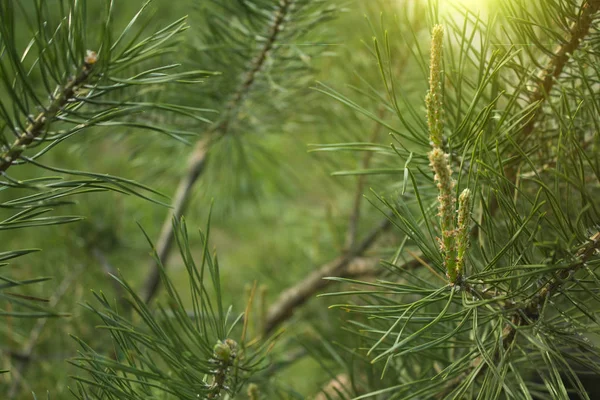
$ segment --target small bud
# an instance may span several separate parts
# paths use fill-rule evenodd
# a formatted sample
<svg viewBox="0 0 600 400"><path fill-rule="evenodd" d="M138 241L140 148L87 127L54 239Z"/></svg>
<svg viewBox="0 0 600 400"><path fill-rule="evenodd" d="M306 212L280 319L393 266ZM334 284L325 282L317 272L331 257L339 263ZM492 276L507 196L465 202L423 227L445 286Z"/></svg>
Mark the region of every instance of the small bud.
<svg viewBox="0 0 600 400"><path fill-rule="evenodd" d="M218 343L213 347L214 356L216 359L222 362L227 363L230 361L232 353L230 346L225 343L218 341Z"/></svg>
<svg viewBox="0 0 600 400"><path fill-rule="evenodd" d="M259 398L259 390L257 385L253 383L249 384L247 391L248 398L251 400L258 400Z"/></svg>
<svg viewBox="0 0 600 400"><path fill-rule="evenodd" d="M214 358L218 361L226 364L230 363L236 356L237 344L238 343L231 339L227 339L224 341L218 341L215 345L213 349L214 354Z"/></svg>
<svg viewBox="0 0 600 400"><path fill-rule="evenodd" d="M237 349L237 342L231 339L227 339L226 338L225 343L230 348L232 352L235 352Z"/></svg>
<svg viewBox="0 0 600 400"><path fill-rule="evenodd" d="M88 66L90 66L96 63L98 59L97 54L97 53L91 50L87 50L86 53L86 55L84 59L84 63Z"/></svg>
<svg viewBox="0 0 600 400"><path fill-rule="evenodd" d="M456 240L457 248L457 259L456 264L457 274L461 275L464 267L466 251L469 245L470 217L471 191L468 189L464 189L459 198L458 216L457 225L457 236Z"/></svg>

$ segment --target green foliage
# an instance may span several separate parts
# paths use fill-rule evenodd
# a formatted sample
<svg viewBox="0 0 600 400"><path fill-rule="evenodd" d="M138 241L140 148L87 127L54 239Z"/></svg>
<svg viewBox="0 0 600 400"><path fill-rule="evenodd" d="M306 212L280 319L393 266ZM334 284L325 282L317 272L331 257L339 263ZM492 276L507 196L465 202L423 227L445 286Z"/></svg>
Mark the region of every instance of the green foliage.
<svg viewBox="0 0 600 400"><path fill-rule="evenodd" d="M148 91L157 90L167 84L198 83L209 74L202 71L174 72L175 65L161 65L154 60L172 49L172 39L187 28L183 19L149 35L144 34L144 26L137 23L143 9L116 38L112 22L112 3L107 1L103 26L93 35L89 26L86 1L61 1L54 5L61 13L56 16L45 1L37 1L28 8L21 3L9 1L0 5L0 16L3 22L0 31L0 65L3 99L0 103L0 140L2 148L0 170L3 174L1 185L2 197L0 231L68 223L80 220L78 216L49 214L54 208L72 203L71 198L81 194L110 190L159 201L148 196L159 195L153 189L130 180L104 174L60 168L41 161L44 154L75 135L80 135L95 126L115 129L132 126L155 130L173 137L182 138L193 133L153 126L135 119L136 114L153 111L162 111L185 115L204 120L199 109L145 101ZM2 311L3 315L15 317L38 317L45 313L35 301L5 290L42 281L48 278L16 280L3 276L0 288L0 299L28 311ZM22 47L16 40L17 19L25 23L32 36L28 44ZM23 256L37 249L4 251L0 257L3 261ZM23 175L18 172L26 166L28 170Z"/></svg>
<svg viewBox="0 0 600 400"><path fill-rule="evenodd" d="M165 56L173 51L178 39L187 28L184 18L153 32L148 32L145 5L122 30L117 30L114 21L114 4L109 1L89 4L85 1L29 2L8 1L0 4L0 146L2 180L0 184L0 229L3 233L2 266L6 268L8 261L22 267L38 248L12 250L4 246L25 243L31 234L46 227L81 221L81 216L66 214L72 209L76 199L107 191L130 195L161 204L161 194L147 186L125 178L57 165L48 155L83 135L135 128L158 132L182 141L195 133L148 122L142 115L171 113L206 122L205 110L162 102L153 94L170 87L201 83L203 78L214 74L201 71L178 71L177 65L165 63ZM59 285L51 285L49 277L31 278L30 272L39 276L41 271L28 271L14 267L0 276L0 296L2 321L3 352L15 362L7 373L13 383L4 393L11 398L16 395L20 378L35 349L37 339L47 322L45 318L31 323L13 323L26 318L65 316L54 307L79 277L81 268L72 269ZM16 342L23 346L23 352L9 350ZM13 235L22 238L20 242L12 241ZM48 297L48 288L55 292Z"/></svg>
<svg viewBox="0 0 600 400"><path fill-rule="evenodd" d="M52 11L40 0L28 8L9 1L0 7L5 24L0 28L2 99L2 210L7 215L0 228L36 234L45 226L77 221L67 201L74 195L87 200L92 219L76 228L82 257L96 256L117 285L97 291L68 327L81 350L70 363L78 369L70 392L78 399L313 398L318 399L490 399L597 398L587 376L600 374L598 342L600 222L600 161L598 152L600 63L600 0L498 0L482 14L441 2L404 0L360 2L346 17L348 37L365 36L353 16L365 11L373 40L362 49L340 46L338 58L321 58L328 33L344 24L333 21L336 1L242 0L196 2L189 10L195 29L180 43L172 42L186 27L182 19L155 33L143 14L117 21L109 1L101 25L86 23L93 2L63 1ZM209 245L209 228L194 241L182 219L173 219L173 230L179 253L167 275L160 242L154 249L151 238L156 219L143 222L164 292L155 306L147 303L135 284L147 275L138 268L148 246L122 221L150 213L149 202L162 203L156 190L133 180L88 172L54 166L47 159L85 132L94 135L117 128L130 132L146 128L187 144L202 132L193 154L209 155L209 174L201 180L207 197L217 194L217 206L232 213L212 219L211 242L219 247L220 262ZM48 307L38 307L31 293L12 293L13 288L46 285L45 278L2 279L0 299L25 310L5 310L6 317L58 315L55 305L84 269L69 265L68 278L56 287ZM182 168L181 160L165 161L168 145L160 135L146 147L157 156L144 171L150 186L175 177L166 173L155 179L154 172ZM308 147L315 157L310 164L297 155L299 143L285 136L276 140L268 133L300 131L309 125L321 143ZM107 210L101 192L108 190L138 198L121 211ZM268 181L289 189L295 175L300 177L307 192L284 201ZM45 318L32 322L30 340L18 338L30 359ZM17 41L18 21L27 21L33 38L28 46ZM142 143L122 143L120 135L115 143L133 159ZM175 53L195 71L174 72L170 59ZM323 82L310 95L305 89L319 65ZM0 263L33 253L27 249L0 253ZM193 198L190 215L204 214L203 203ZM283 151L287 165L274 168L270 160ZM333 173L336 185L316 174L318 169ZM360 204L370 185L369 210ZM242 200L260 193L254 207ZM186 86L210 75L207 84ZM46 215L59 205L66 211Z"/></svg>
<svg viewBox="0 0 600 400"><path fill-rule="evenodd" d="M406 237L398 251L420 252L430 271L407 271L400 260L388 264L398 277L378 282L351 282L365 287L354 293L357 301L339 306L358 313L349 329L370 343L368 353L374 362L385 361L384 373L396 377L398 384L378 388L362 397L409 398L566 398L570 392L589 399L579 371L597 371L597 318L598 216L596 212L598 183L583 176L597 176L598 154L594 144L598 128L592 116L598 108L598 95L588 82L597 82L598 54L593 48L599 34L591 23L600 7L599 2L533 2L505 1L503 11L485 21L465 9L457 16L431 21L449 27L444 66L444 113L447 117L447 149L458 184L448 202L449 174L441 175L443 154L430 159L441 188L439 198L431 186L431 171L415 166L407 170L413 185L396 202L381 198L383 205L395 214L395 225ZM407 159L424 161L426 154L409 144L426 142L429 133L425 126L417 129L402 116L418 113L408 101L401 105L396 99L410 97L390 71L393 66L390 33L384 31L383 49L376 38L374 48L387 96L385 107L396 112L404 129L393 129L400 166ZM449 274L449 282L445 278L449 239L455 235L445 213L464 187L473 191L474 224L463 277ZM326 92L370 117L369 113L331 89ZM439 227L431 223L438 202L442 222ZM431 237L443 237L440 250L433 247ZM441 124L430 123L432 137ZM441 145L443 140L432 138L434 146ZM429 115L443 115L438 109Z"/></svg>
<svg viewBox="0 0 600 400"><path fill-rule="evenodd" d="M246 342L246 325L242 328L237 327L244 315L234 315L231 307L226 309L222 301L219 264L216 258L211 256L208 244L208 227L206 236L201 233L202 258L197 265L191 253L187 229L184 222L173 221L177 243L189 277L189 286L192 302L192 313L187 312L178 290L167 276L161 264L161 280L168 294L167 307L160 306L155 310L150 309L128 284L114 276L127 292L133 312L127 319L102 292L94 294L100 306L87 305L88 309L97 314L102 320L101 328L109 331L115 344L110 354L95 350L78 338L82 348L80 356L71 361L91 374L91 378L76 378L79 383L76 397L82 399L197 398L219 398L226 393L233 395L240 391L250 374L262 365L267 342Z"/></svg>
<svg viewBox="0 0 600 400"><path fill-rule="evenodd" d="M210 159L205 180L209 194L205 199L218 198L217 213L222 209L229 209L247 198L258 200L260 193L273 186L283 192L290 190L290 180L298 179L291 168L281 161L286 155L274 154L273 147L268 148L269 136L288 133L309 118L307 101L312 95L307 89L314 78L315 59L327 51L327 25L338 13L335 2L320 0L246 0L225 2L213 0L193 5L192 20L201 27L187 44L189 64L223 72L221 76L208 82L204 96L198 97L196 93L185 93L179 98L189 104L219 110L219 116L204 133L210 142ZM285 171L284 176L266 173L274 168Z"/></svg>

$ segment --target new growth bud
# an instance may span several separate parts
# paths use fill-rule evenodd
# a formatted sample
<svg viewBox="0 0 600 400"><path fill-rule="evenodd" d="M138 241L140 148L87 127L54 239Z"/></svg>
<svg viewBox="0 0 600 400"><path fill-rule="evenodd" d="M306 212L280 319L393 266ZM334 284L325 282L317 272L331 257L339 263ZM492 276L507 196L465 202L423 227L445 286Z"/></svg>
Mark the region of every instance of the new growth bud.
<svg viewBox="0 0 600 400"><path fill-rule="evenodd" d="M430 62L429 91L426 97L427 118L432 149L428 155L439 193L438 199L441 230L440 248L444 257L444 265L449 279L452 284L457 283L463 271L465 254L468 243L468 232L470 201L470 191L466 188L459 198L458 222L456 215L456 202L454 190L456 183L453 178L448 155L442 150L443 142L443 86L442 75L443 53L442 49L443 35L443 27L437 24L432 31Z"/></svg>
<svg viewBox="0 0 600 400"><path fill-rule="evenodd" d="M217 367L211 372L213 375L213 381L210 387L211 391L207 398L212 399L219 398L222 390L228 390L228 386L226 384L229 378L230 368L235 362L237 355L237 342L231 339L227 339L223 341L217 341L213 348L213 359L210 361Z"/></svg>
<svg viewBox="0 0 600 400"><path fill-rule="evenodd" d="M84 63L89 66L90 66L96 63L98 59L98 57L97 53L91 50L87 50L86 53L86 55L84 59Z"/></svg>
<svg viewBox="0 0 600 400"><path fill-rule="evenodd" d="M463 270L466 251L469 245L469 231L471 196L471 191L465 188L459 197L456 244L457 248L457 256L456 265L457 275L461 275Z"/></svg>
<svg viewBox="0 0 600 400"><path fill-rule="evenodd" d="M230 362L235 357L235 353L237 348L237 344L234 340L230 339L226 339L224 342L218 341L213 348L214 358L219 361L226 364Z"/></svg>
<svg viewBox="0 0 600 400"><path fill-rule="evenodd" d="M251 400L258 400L260 395L258 387L255 383L250 383L252 384L249 384L247 391L248 398Z"/></svg>
<svg viewBox="0 0 600 400"><path fill-rule="evenodd" d="M443 139L443 95L442 72L443 47L442 43L443 39L443 27L437 24L432 31L432 38L430 60L429 93L427 93L426 100L427 117L431 143L435 147L442 147Z"/></svg>
<svg viewBox="0 0 600 400"><path fill-rule="evenodd" d="M227 363L230 361L232 352L230 347L226 344L220 341L214 346L213 350L215 359L216 359L222 362Z"/></svg>

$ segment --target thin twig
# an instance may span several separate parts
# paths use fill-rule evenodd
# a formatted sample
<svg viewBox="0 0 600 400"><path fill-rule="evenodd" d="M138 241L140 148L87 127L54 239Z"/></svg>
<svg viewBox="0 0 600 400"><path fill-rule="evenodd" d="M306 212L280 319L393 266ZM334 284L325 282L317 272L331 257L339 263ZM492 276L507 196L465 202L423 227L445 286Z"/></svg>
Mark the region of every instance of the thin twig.
<svg viewBox="0 0 600 400"><path fill-rule="evenodd" d="M543 101L547 99L555 84L570 59L588 33L593 21L594 15L600 8L600 0L586 0L582 6L580 17L577 21L572 24L570 31L570 39L565 43L558 45L553 55L544 69L539 73L538 78L539 82L532 95L530 103L533 104ZM526 139L533 131L538 118L541 114L541 107L538 106L533 115L523 129L523 133Z"/></svg>
<svg viewBox="0 0 600 400"><path fill-rule="evenodd" d="M18 353L19 357L15 367L11 372L14 376L8 395L9 400L15 398L18 394L24 372L31 360L37 344L41 337L42 332L49 318L42 318L37 320L36 324L31 331L28 339L22 351ZM55 307L67 291L78 275L83 270L79 267L79 271L70 273L64 278L51 298L48 305L50 308Z"/></svg>
<svg viewBox="0 0 600 400"><path fill-rule="evenodd" d="M226 105L222 117L211 126L206 133L207 139L197 143L188 161L188 169L185 176L181 179L172 205L173 211L164 221L156 247L158 258L165 267L173 244L173 237L172 216L179 218L186 209L194 185L205 169L206 159L210 149L211 140L216 140L215 136L224 135L227 131L230 124L237 114L238 109L255 82L258 74L262 69L279 36L285 21L291 10L294 0L280 0L267 36L267 39L257 55L251 62L248 70L243 80ZM144 301L148 304L154 298L159 287L160 279L159 266L153 258L150 264L150 273L142 289Z"/></svg>
<svg viewBox="0 0 600 400"><path fill-rule="evenodd" d="M197 145L189 160L188 170L186 174L179 184L173 203L173 216L178 219L181 217L187 205L194 184L203 171L205 165L208 148L208 140L200 140ZM171 218L166 218L162 227L158 242L156 244L156 252L161 264L165 267L173 244L174 236L173 224ZM160 281L160 272L159 265L154 258L151 264L150 273L143 287L142 299L148 304L156 294Z"/></svg>
<svg viewBox="0 0 600 400"><path fill-rule="evenodd" d="M117 270L111 265L102 251L94 246L91 251L93 256L96 258L102 268L103 272L107 275L120 302L124 303L125 295L125 291L122 285L116 280L110 276L118 276Z"/></svg>

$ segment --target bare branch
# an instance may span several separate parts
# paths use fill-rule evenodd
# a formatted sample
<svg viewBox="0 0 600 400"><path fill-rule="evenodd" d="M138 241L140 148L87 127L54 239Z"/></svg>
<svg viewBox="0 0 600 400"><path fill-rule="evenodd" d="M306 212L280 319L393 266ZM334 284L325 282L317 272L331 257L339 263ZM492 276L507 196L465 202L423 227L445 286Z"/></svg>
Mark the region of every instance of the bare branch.
<svg viewBox="0 0 600 400"><path fill-rule="evenodd" d="M297 284L283 291L275 302L270 308L266 319L266 323L263 328L263 332L266 336L291 316L295 308L303 304L316 293L332 282L323 279L327 277L344 277L348 266L355 260L366 252L376 241L379 236L391 226L390 218L386 218L366 236L367 237L348 253L337 258L323 265L319 268L311 273L305 278Z"/></svg>
<svg viewBox="0 0 600 400"><path fill-rule="evenodd" d="M198 142L189 160L188 169L186 174L179 184L173 203L173 216L178 219L181 217L185 209L195 182L204 170L208 149L208 139ZM167 266L167 261L173 244L174 234L172 222L172 217L165 218L156 247L157 256L163 266ZM151 265L151 270L142 290L142 297L146 303L150 302L156 294L159 287L160 279L160 275L159 266L153 258Z"/></svg>

